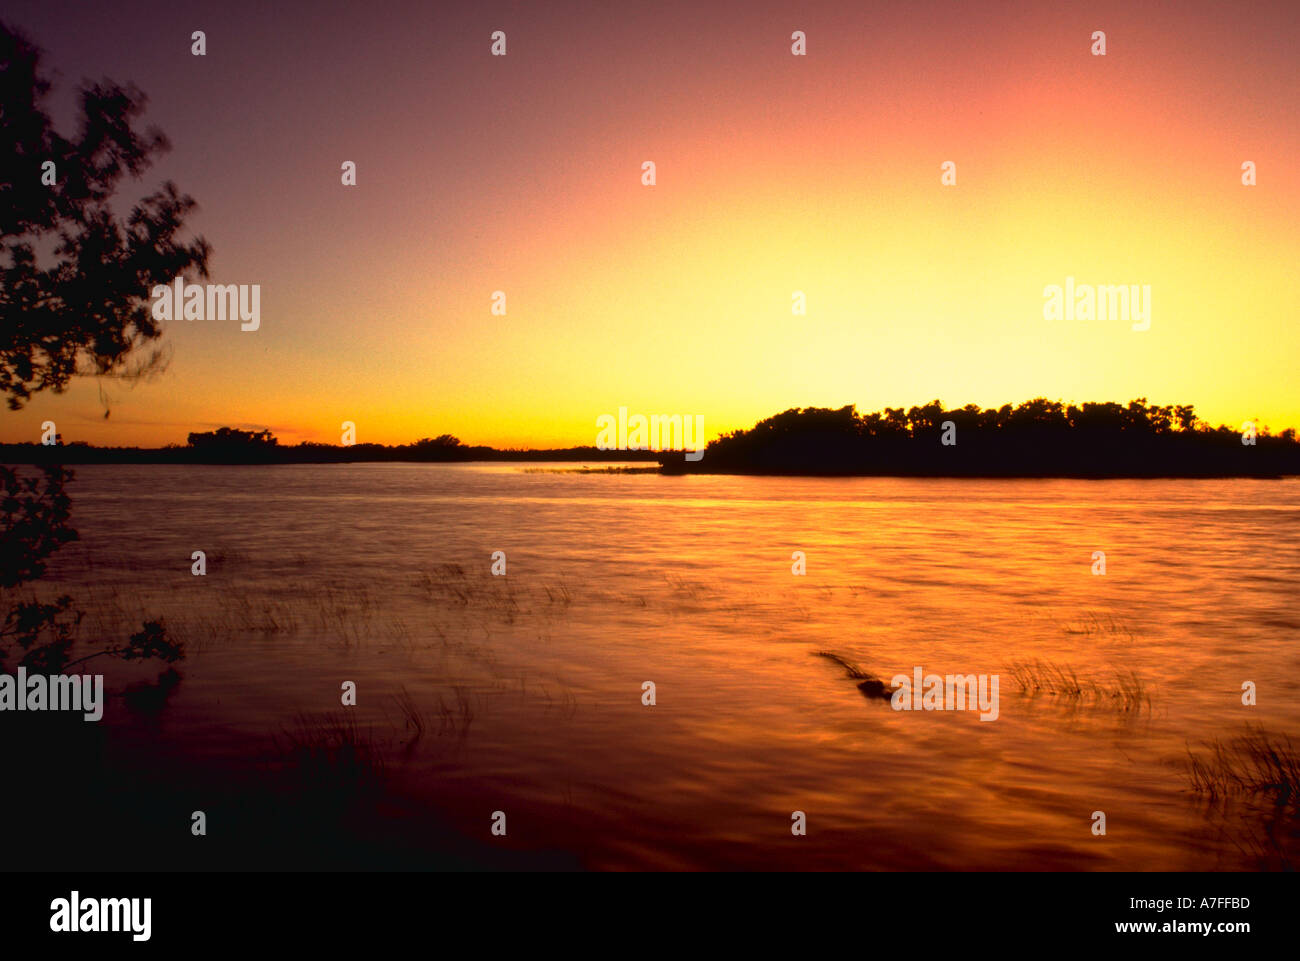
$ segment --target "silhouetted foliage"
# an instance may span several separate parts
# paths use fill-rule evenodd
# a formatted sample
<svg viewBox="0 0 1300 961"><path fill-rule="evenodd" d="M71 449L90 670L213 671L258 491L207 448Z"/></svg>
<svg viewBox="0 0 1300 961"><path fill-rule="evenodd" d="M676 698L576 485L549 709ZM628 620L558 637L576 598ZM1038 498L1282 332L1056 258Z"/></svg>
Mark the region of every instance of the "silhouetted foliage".
<svg viewBox="0 0 1300 961"><path fill-rule="evenodd" d="M197 454L203 461L230 463L266 462L271 459L279 441L269 430L251 431L227 427L222 427L214 431L189 433L187 440L189 449Z"/></svg>
<svg viewBox="0 0 1300 961"><path fill-rule="evenodd" d="M424 450L439 450L460 448L464 446L459 439L449 434L443 434L434 439L424 438L415 442L412 446L417 449Z"/></svg>
<svg viewBox="0 0 1300 961"><path fill-rule="evenodd" d="M70 504L64 485L70 473L61 466L46 465L40 476L22 477L15 469L0 466L0 584L6 593L28 581L38 579L45 573L47 560L62 545L77 538L77 533L69 526ZM16 645L23 652L22 665L36 667L61 662L73 642L74 631L83 616L72 608L72 598L65 595L52 602L17 600L8 605L0 632L0 668L5 667L7 646Z"/></svg>
<svg viewBox="0 0 1300 961"><path fill-rule="evenodd" d="M39 477L22 477L12 468L0 466L0 587L9 588L43 576L47 559L62 545L78 537L69 524L70 502L64 485L72 473L58 465L46 465Z"/></svg>
<svg viewBox="0 0 1300 961"><path fill-rule="evenodd" d="M6 648L14 644L23 653L17 664L32 670L56 673L67 663L69 651L75 640L75 631L84 616L83 612L73 609L73 601L69 595L63 595L51 604L33 600L17 602L8 609L4 623L0 630L0 669L6 668Z"/></svg>
<svg viewBox="0 0 1300 961"><path fill-rule="evenodd" d="M196 204L169 182L136 204L123 220L110 204L124 176L139 177L169 145L157 129L137 130L134 125L147 99L137 89L105 81L79 90L79 130L71 139L56 133L43 105L51 85L41 70L41 51L5 23L0 25L0 358L0 391L15 410L41 390L62 391L75 374L137 376L161 365L165 355L155 350L133 370L126 370L127 360L160 334L148 300L151 288L192 271L206 277L209 247L201 237L188 244L177 239L185 217ZM54 184L42 183L43 164L54 162ZM52 262L42 263L37 251L49 251Z"/></svg>
<svg viewBox="0 0 1300 961"><path fill-rule="evenodd" d="M268 429L256 432L226 427L222 427L215 431L189 434L187 440L190 447L203 448L264 448L278 445L278 441Z"/></svg>
<svg viewBox="0 0 1300 961"><path fill-rule="evenodd" d="M427 463L482 461L513 462L655 462L661 454L648 450L602 450L593 446L555 449L497 449L492 447L445 443L425 439L411 444L395 445L366 444L332 445L313 442L294 444L170 445L160 448L113 448L95 447L80 441L51 448L37 443L0 444L0 462L31 464L63 463L78 464L120 463L218 464L255 464L278 463L312 464L379 462L404 462Z"/></svg>
<svg viewBox="0 0 1300 961"><path fill-rule="evenodd" d="M125 645L107 644L73 661L69 660L84 613L74 608L71 596L63 595L52 601L18 596L17 589L44 576L48 559L62 546L78 537L69 524L70 500L64 485L72 474L61 466L46 465L39 476L23 476L14 468L0 466L0 584L6 604L0 631L0 670L15 650L19 653L17 664L32 670L57 674L69 666L104 654L130 660L157 657L169 663L184 657L183 647L169 638L161 622L147 622Z"/></svg>
<svg viewBox="0 0 1300 961"><path fill-rule="evenodd" d="M149 621L144 623L141 630L131 635L127 643L123 645L110 645L59 667L68 667L101 656L113 656L129 661L156 658L166 663L172 663L184 657L184 644L173 641L168 634L162 621Z"/></svg>
<svg viewBox="0 0 1300 961"><path fill-rule="evenodd" d="M710 442L701 461L687 462L680 453L662 453L658 459L666 471L791 474L961 476L1271 476L1300 473L1300 447L1291 428L1274 437L1261 428L1253 445L1243 445L1240 433L1223 425L1215 430L1199 422L1191 405L1158 406L1141 397L1124 405L1111 402L1074 405L1037 397L1017 405L984 410L973 404L949 410L938 400L906 410L895 408L863 415L855 407L791 409L761 421L749 430L733 432ZM941 444L945 423L951 423L952 445Z"/></svg>
<svg viewBox="0 0 1300 961"><path fill-rule="evenodd" d="M164 355L156 351L131 371L126 363L161 332L153 320L148 299L152 287L192 270L206 276L208 245L200 238L186 245L176 238L194 202L169 183L134 206L123 221L110 206L124 176L139 177L168 145L159 131L134 129L146 98L137 90L105 81L79 90L79 132L69 140L55 131L43 105L51 85L41 70L41 52L22 35L0 22L0 391L11 409L19 409L32 395L46 389L58 392L79 374L134 376L156 367ZM21 653L20 665L56 673L67 665L82 615L66 595L51 601L16 594L20 587L45 575L49 556L77 536L70 524L69 470L47 459L41 476L21 476L16 469L0 466L0 587L4 592L4 619L0 631L0 667L14 647ZM79 659L108 655L131 659L156 656L171 662L184 654L157 622L150 622L125 645L108 645ZM50 459L58 458L65 447L44 447ZM54 164L52 183L42 182L49 162Z"/></svg>

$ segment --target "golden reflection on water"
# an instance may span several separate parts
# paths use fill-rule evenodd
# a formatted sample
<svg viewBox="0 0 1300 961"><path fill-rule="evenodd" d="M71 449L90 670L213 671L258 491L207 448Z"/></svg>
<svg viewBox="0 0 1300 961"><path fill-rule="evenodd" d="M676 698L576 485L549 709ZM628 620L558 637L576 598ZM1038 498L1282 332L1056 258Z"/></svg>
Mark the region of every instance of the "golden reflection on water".
<svg viewBox="0 0 1300 961"><path fill-rule="evenodd" d="M358 682L357 715L385 757L386 816L417 846L427 818L479 837L496 809L509 813L509 848L563 852L585 867L857 869L1238 869L1294 863L1295 823L1260 798L1208 799L1189 790L1187 755L1256 724L1277 735L1299 732L1300 530L1296 481L1021 481L695 477L534 471L511 465L360 465L318 468L81 467L72 492L81 540L61 553L51 578L92 598L90 620L103 632L160 612L192 651L162 729L136 733L158 751L207 765L245 766L298 719L337 711L340 680ZM863 696L843 665L816 652L830 652L885 681L899 673L1000 675L999 718L983 723L975 712L904 712ZM1014 674L1069 670L1081 690L1020 691ZM187 558L198 547L209 552L209 576L192 578ZM507 576L489 574L492 551L507 552ZM1257 684L1258 705L1241 705L1242 682ZM791 835L793 811L806 812L807 836ZM1093 811L1106 813L1107 835L1092 834ZM1106 575L1092 574L1094 550L1106 552ZM806 554L806 575L791 574L794 551ZM656 705L641 704L644 681L656 684ZM141 484L152 492L148 511L139 510Z"/></svg>

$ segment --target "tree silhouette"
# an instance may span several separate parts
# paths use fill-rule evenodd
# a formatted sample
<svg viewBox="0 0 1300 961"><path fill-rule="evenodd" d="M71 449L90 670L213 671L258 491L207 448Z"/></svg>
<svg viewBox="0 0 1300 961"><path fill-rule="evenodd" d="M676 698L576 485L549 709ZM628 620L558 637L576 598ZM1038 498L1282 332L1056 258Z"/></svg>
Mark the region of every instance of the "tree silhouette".
<svg viewBox="0 0 1300 961"><path fill-rule="evenodd" d="M1255 444L1243 445L1238 431L1223 425L1213 430L1198 420L1193 405L1153 405L1143 396L1124 405L1112 402L1072 404L1040 397L988 410L972 404L949 410L937 399L925 405L860 414L855 407L791 409L710 442L701 461L684 461L679 454L661 454L658 458L665 471L851 475L1148 477L1153 476L1275 476L1300 473L1300 451L1293 428L1274 436L1262 427ZM952 422L958 442L946 447L941 441L944 423Z"/></svg>
<svg viewBox="0 0 1300 961"><path fill-rule="evenodd" d="M222 427L214 431L204 432L193 432L188 435L187 442L189 446L197 448L261 448L278 446L278 440L268 428L257 432L227 427Z"/></svg>
<svg viewBox="0 0 1300 961"><path fill-rule="evenodd" d="M201 237L185 244L177 236L195 202L168 182L120 218L111 203L125 176L139 177L168 145L160 131L135 129L146 99L138 90L106 81L80 88L78 134L68 139L55 131L43 105L51 86L41 69L41 51L17 31L0 21L0 393L14 410L42 390L61 392L76 375L135 376L158 366L165 356L157 350L140 359L142 349L162 333L152 317L148 297L152 287L187 273L207 274L208 245ZM0 629L0 666L10 646L20 650L22 665L53 671L66 667L80 615L65 594L52 602L14 596L13 590L43 575L49 556L77 535L69 523L70 503L65 486L71 472L58 465L45 465L42 478L22 477L12 468L0 468L0 585L7 601ZM108 644L80 660L106 653L125 658L160 657L170 662L183 655L158 622L150 622L125 645Z"/></svg>
<svg viewBox="0 0 1300 961"><path fill-rule="evenodd" d="M62 391L76 374L132 376L160 365L164 355L157 351L140 360L140 350L162 333L150 312L149 290L187 273L206 276L209 247L201 237L185 244L177 237L195 202L168 181L120 218L111 203L125 176L138 178L169 145L160 131L134 127L147 99L135 88L105 81L80 88L78 133L69 139L55 131L43 105L51 85L41 71L41 51L7 24L0 23L0 362L0 390L13 410L42 390ZM132 357L139 366L128 370Z"/></svg>

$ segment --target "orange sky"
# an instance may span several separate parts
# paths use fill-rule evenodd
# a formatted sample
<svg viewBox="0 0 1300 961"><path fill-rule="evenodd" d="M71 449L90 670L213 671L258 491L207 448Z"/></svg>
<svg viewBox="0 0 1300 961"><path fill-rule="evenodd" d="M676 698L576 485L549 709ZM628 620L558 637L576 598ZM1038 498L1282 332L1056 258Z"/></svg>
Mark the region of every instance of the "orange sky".
<svg viewBox="0 0 1300 961"><path fill-rule="evenodd" d="M214 245L212 282L262 285L261 330L212 321L171 323L172 365L160 379L131 388L108 382L109 419L94 380L0 418L0 439L38 440L42 420L54 420L66 440L157 446L221 424L272 428L284 441L339 441L341 421L356 422L358 442L398 443L450 431L469 443L548 447L595 443L597 417L616 412L703 414L707 437L793 406L908 406L933 399L993 406L1033 397L1193 404L1212 422L1300 425L1297 369L1300 243L1300 80L1295 49L1300 8L1193 4L906 5L879 13L855 4L618 4L595 14L585 5L491 5L453 16L413 3L359 21L354 8L328 5L308 19L238 3L218 18L203 7L158 6L150 31L95 10L70 27L60 4L19 4L10 20L31 33L63 75L53 102L60 117L82 75L134 81L152 97L147 117L170 135L175 150L147 176L146 187L171 176L202 205L192 224ZM1070 276L1080 283L1151 285L1151 329L1135 333L1125 321L1045 321L1043 289ZM208 56L189 56L188 33L207 26ZM490 33L507 31L508 56L489 56ZM358 186L340 185L342 161L358 163ZM790 33L807 32L808 56L791 56ZM940 163L957 163L957 186L940 186ZM1257 163L1258 186L1241 185L1242 161ZM657 186L640 185L643 160L657 163ZM1096 29L1107 31L1107 56L1088 52ZM489 313L496 289L507 292L507 316ZM807 294L807 316L791 315L794 290Z"/></svg>

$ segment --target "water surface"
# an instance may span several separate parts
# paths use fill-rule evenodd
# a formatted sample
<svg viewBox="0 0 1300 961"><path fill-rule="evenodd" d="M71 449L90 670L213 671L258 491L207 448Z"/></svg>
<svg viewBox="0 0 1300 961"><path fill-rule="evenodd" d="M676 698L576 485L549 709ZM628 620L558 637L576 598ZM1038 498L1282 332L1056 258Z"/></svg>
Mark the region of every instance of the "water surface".
<svg viewBox="0 0 1300 961"><path fill-rule="evenodd" d="M274 739L338 710L341 682L357 682L356 718L384 755L385 823L353 828L407 837L418 852L424 822L519 851L557 851L588 868L991 869L1238 869L1277 865L1275 813L1259 798L1212 802L1188 790L1187 753L1256 724L1276 734L1300 731L1299 481L1229 480L1096 481L776 478L575 473L566 465L368 465L267 467L79 466L72 489L79 540L57 554L48 586L77 594L91 631L111 636L158 615L189 648L181 683L158 722L144 725L118 711L106 716L147 765L189 764L239 773L277 764ZM862 696L843 669L815 652L832 651L881 677L912 672L1000 674L1000 717L990 724L971 712L899 712ZM1107 690L1118 670L1143 682L1145 705L1019 693L1010 670L1034 659L1064 664ZM404 692L429 722L418 739L395 700ZM490 815L507 813L508 837L489 838ZM791 835L791 812L807 813L808 836ZM507 553L507 576L490 575L492 551ZM191 575L192 551L206 551L207 576ZM1258 706L1241 705L1242 682L1258 685ZM807 575L791 575L792 551L806 553ZM1092 834L1093 811L1106 812L1107 835ZM1106 552L1106 576L1092 574L1094 550ZM642 682L656 684L657 704L642 705Z"/></svg>

